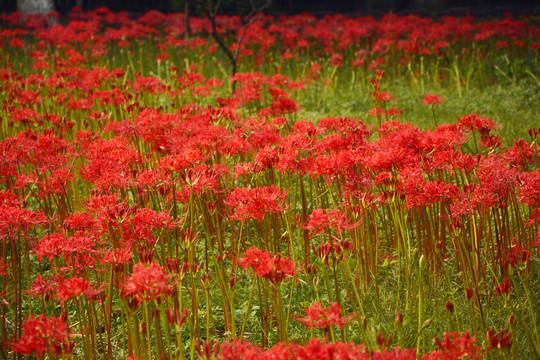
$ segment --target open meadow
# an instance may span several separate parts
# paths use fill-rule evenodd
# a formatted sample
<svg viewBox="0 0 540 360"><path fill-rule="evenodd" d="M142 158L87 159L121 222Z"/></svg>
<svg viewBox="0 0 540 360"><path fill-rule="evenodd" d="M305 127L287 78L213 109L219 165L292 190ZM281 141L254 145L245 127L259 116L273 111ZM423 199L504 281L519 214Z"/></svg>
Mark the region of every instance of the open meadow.
<svg viewBox="0 0 540 360"><path fill-rule="evenodd" d="M481 19L470 16L433 18L389 14L383 17L334 15L258 16L246 27L238 16L191 17L187 34L184 15L149 12L137 18L100 8L85 13L76 8L67 17L47 24L47 18L0 13L0 359L284 359L540 359L540 16Z"/></svg>

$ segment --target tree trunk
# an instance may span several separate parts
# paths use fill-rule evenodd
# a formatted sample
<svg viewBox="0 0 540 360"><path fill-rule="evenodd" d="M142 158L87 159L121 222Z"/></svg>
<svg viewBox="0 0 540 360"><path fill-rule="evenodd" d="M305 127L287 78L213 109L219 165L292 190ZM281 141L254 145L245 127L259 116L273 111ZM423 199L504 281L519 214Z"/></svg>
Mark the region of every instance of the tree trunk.
<svg viewBox="0 0 540 360"><path fill-rule="evenodd" d="M185 18L185 35L186 39L190 37L191 33L190 28L190 0L185 0L184 8Z"/></svg>
<svg viewBox="0 0 540 360"><path fill-rule="evenodd" d="M54 10L53 0L17 0L17 7L20 12L24 14L40 14L45 15L50 12Z"/></svg>

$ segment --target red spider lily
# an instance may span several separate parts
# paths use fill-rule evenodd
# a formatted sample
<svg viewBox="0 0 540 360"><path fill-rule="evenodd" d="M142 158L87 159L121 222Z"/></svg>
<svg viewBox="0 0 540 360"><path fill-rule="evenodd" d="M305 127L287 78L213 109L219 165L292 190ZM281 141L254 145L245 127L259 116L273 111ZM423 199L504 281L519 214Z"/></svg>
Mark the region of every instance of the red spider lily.
<svg viewBox="0 0 540 360"><path fill-rule="evenodd" d="M305 309L307 317L305 318L299 317L295 318L300 321L310 328L318 327L322 328L326 328L331 325L334 325L342 328L353 319L357 315L353 314L343 318L341 315L342 311L339 304L331 302L329 307L323 307L320 302L318 302Z"/></svg>
<svg viewBox="0 0 540 360"><path fill-rule="evenodd" d="M243 221L251 219L262 220L267 213L282 213L285 209L283 203L288 193L282 191L274 185L256 188L246 187L248 188L235 188L224 203L227 205L234 208L234 213L229 217Z"/></svg>
<svg viewBox="0 0 540 360"><path fill-rule="evenodd" d="M520 201L521 201L531 206L537 206L540 202L540 170L536 170L538 171L520 173L519 177L520 181Z"/></svg>
<svg viewBox="0 0 540 360"><path fill-rule="evenodd" d="M343 56L340 54L335 54L331 56L330 61L331 66L335 67L339 67L344 65Z"/></svg>
<svg viewBox="0 0 540 360"><path fill-rule="evenodd" d="M131 223L131 228L135 239L142 241L148 244L155 244L160 239L156 239L152 230L164 229L167 230L178 228L179 224L178 222L174 222L169 214L165 212L157 213L150 209L145 208L139 210L133 217Z"/></svg>
<svg viewBox="0 0 540 360"><path fill-rule="evenodd" d="M187 168L194 165L198 164L206 159L205 158L201 151L197 149L186 149L180 154L176 154L168 156L162 159L160 167L165 170L171 170L175 172L181 173Z"/></svg>
<svg viewBox="0 0 540 360"><path fill-rule="evenodd" d="M530 128L528 131L529 136L534 140L538 137L540 136L540 128L536 129L537 128Z"/></svg>
<svg viewBox="0 0 540 360"><path fill-rule="evenodd" d="M118 138L108 140L96 140L90 146L88 150L88 164L82 174L84 178L95 184L97 188L106 190L110 187L117 188L124 188L130 186L134 183L134 165L140 162L140 155L132 146L122 139Z"/></svg>
<svg viewBox="0 0 540 360"><path fill-rule="evenodd" d="M39 317L31 316L24 321L23 326L23 336L11 344L11 348L14 352L22 354L34 354L40 358L45 354L67 355L73 352L74 343L68 341L71 336L63 318L57 317L47 318L42 313Z"/></svg>
<svg viewBox="0 0 540 360"><path fill-rule="evenodd" d="M38 261L41 262L44 257L48 257L51 263L53 258L63 256L66 260L71 256L76 256L93 255L97 253L96 245L97 246L96 240L93 236L89 236L79 230L71 236L67 237L59 233L53 233L42 238L33 249L33 251L38 257Z"/></svg>
<svg viewBox="0 0 540 360"><path fill-rule="evenodd" d="M156 263L144 264L138 263L134 265L132 276L125 279L121 286L121 293L122 297L133 297L139 301L146 301L168 295L173 289L173 285L170 280L171 279L171 275L165 273L162 266Z"/></svg>
<svg viewBox="0 0 540 360"><path fill-rule="evenodd" d="M104 253L101 260L101 263L105 264L109 263L113 265L123 265L131 263L133 254L131 248L127 247L126 248L122 247L123 248L119 248L106 251Z"/></svg>
<svg viewBox="0 0 540 360"><path fill-rule="evenodd" d="M459 192L459 188L452 184L443 182L439 180L431 182L425 180L420 169L410 168L406 168L399 172L403 180L403 181L397 185L398 191L404 195L406 199L406 206L409 208L423 206L428 206L435 203L454 200Z"/></svg>
<svg viewBox="0 0 540 360"><path fill-rule="evenodd" d="M172 184L172 180L171 175L160 169L145 169L139 173L136 182L138 187L147 187L161 189L165 189Z"/></svg>
<svg viewBox="0 0 540 360"><path fill-rule="evenodd" d="M480 146L490 149L495 149L500 147L502 142L502 137L498 135L488 134L487 135L485 130L481 130L480 133L481 133Z"/></svg>
<svg viewBox="0 0 540 360"><path fill-rule="evenodd" d="M311 237L317 234L327 228L332 227L339 233L343 230L351 230L359 224L348 224L347 218L345 216L340 210L336 209L314 209L310 215L306 225L301 227L307 230L310 230L309 235Z"/></svg>
<svg viewBox="0 0 540 360"><path fill-rule="evenodd" d="M250 359L254 360L260 358L262 353L262 349L256 346L244 341L240 339L234 339L233 341L225 343L220 346L220 352L216 358L222 360Z"/></svg>
<svg viewBox="0 0 540 360"><path fill-rule="evenodd" d="M279 150L280 150L279 160L277 164L275 164L275 168L284 172L301 173L305 173L310 167L313 160L312 155L311 157L313 146L313 141L308 135L300 134L293 134L284 138L282 145ZM313 128L314 132L317 129Z"/></svg>
<svg viewBox="0 0 540 360"><path fill-rule="evenodd" d="M326 342L326 340L316 339L310 339L306 345L293 344L279 344L266 351L256 355L258 359L291 359L306 360L315 359L322 360L339 359L362 360L412 360L416 359L416 351L413 349L401 349L397 347L391 350L373 351L368 351L364 345L356 345L352 343L336 342Z"/></svg>
<svg viewBox="0 0 540 360"><path fill-rule="evenodd" d="M26 125L32 123L39 123L39 119L34 109L32 108L29 109L25 108L20 108L16 109L13 109L15 110L11 113L10 118L13 122L12 124L15 123L20 123L24 125Z"/></svg>
<svg viewBox="0 0 540 360"><path fill-rule="evenodd" d="M528 164L533 163L539 159L538 154L536 153L534 145L526 142L522 139L517 139L513 144L512 148L506 150L502 156L505 161L507 161L511 167L515 167L521 169L525 169Z"/></svg>
<svg viewBox="0 0 540 360"><path fill-rule="evenodd" d="M259 165L252 162L245 162L237 164L236 164L234 169L232 173L235 178L245 177L249 174L253 174L261 172L263 170L262 166L259 166Z"/></svg>
<svg viewBox="0 0 540 360"><path fill-rule="evenodd" d="M274 100L271 105L272 113L273 111L274 116L281 116L285 114L296 113L299 111L298 105L297 104L295 100L291 98L279 98L281 99Z"/></svg>
<svg viewBox="0 0 540 360"><path fill-rule="evenodd" d="M38 274L33 284L31 289L26 291L28 294L39 295L43 297L46 302L53 297L56 288L55 283L56 283L55 279L47 278L44 279L42 275Z"/></svg>
<svg viewBox="0 0 540 360"><path fill-rule="evenodd" d="M93 229L98 222L90 213L86 212L76 212L69 215L64 221L64 227L70 230L79 230L84 231Z"/></svg>
<svg viewBox="0 0 540 360"><path fill-rule="evenodd" d="M281 258L280 254L273 256L269 252L252 247L245 251L244 257L239 259L238 263L240 267L245 269L250 268L254 271L256 276L266 279L273 283L280 283L288 276L294 277L299 270L295 268L294 263L288 258Z"/></svg>
<svg viewBox="0 0 540 360"><path fill-rule="evenodd" d="M504 208L507 203L509 198L513 198L519 176L518 170L513 168L509 169L507 165L501 159L494 157L480 158L480 161L478 167L478 177L482 189L483 197L485 201L484 206L489 207L496 205ZM487 198L488 195L490 199Z"/></svg>
<svg viewBox="0 0 540 360"><path fill-rule="evenodd" d="M498 126L494 124L492 119L483 117L475 113L473 114L467 115L459 119L459 123L465 131L465 129L470 131L481 130L479 129L491 130L496 129Z"/></svg>
<svg viewBox="0 0 540 360"><path fill-rule="evenodd" d="M447 360L467 358L473 360L479 360L484 358L485 351L482 351L481 347L474 345L476 338L471 338L467 331L462 334L456 332L444 334L444 340L440 341L437 337L435 340L439 348L439 350L433 352L422 356L422 360Z"/></svg>
<svg viewBox="0 0 540 360"><path fill-rule="evenodd" d="M281 142L281 137L278 129L267 124L262 124L256 128L251 130L251 133L249 137L249 144L253 147L257 149L261 149L269 147L272 145L277 144Z"/></svg>
<svg viewBox="0 0 540 360"><path fill-rule="evenodd" d="M426 94L425 96L424 94L423 104L431 107L434 105L442 104L443 100L439 95L430 94Z"/></svg>
<svg viewBox="0 0 540 360"><path fill-rule="evenodd" d="M282 150L276 147L268 145L258 151L258 152L255 156L255 160L256 164L266 169L270 169L276 166L279 161Z"/></svg>
<svg viewBox="0 0 540 360"><path fill-rule="evenodd" d="M17 232L25 232L38 226L45 226L51 222L42 211L32 211L21 207L24 204L18 198L18 196L10 191L0 190L0 240L16 237Z"/></svg>
<svg viewBox="0 0 540 360"><path fill-rule="evenodd" d="M325 156L324 155L316 157L310 167L309 173L314 176L328 176L332 179L342 173L348 173L352 169L355 164L354 159L350 151L340 151Z"/></svg>
<svg viewBox="0 0 540 360"><path fill-rule="evenodd" d="M86 202L86 207L90 214L95 214L95 218L106 230L111 223L122 223L138 210L136 206L129 206L126 202L121 200L116 194L110 195L95 196L91 197L89 201Z"/></svg>
<svg viewBox="0 0 540 360"><path fill-rule="evenodd" d="M90 282L82 278L76 277L67 279L63 278L57 281L56 286L55 296L60 302L62 304L67 300L76 297L86 296L90 300L94 298L98 294L102 291L102 289L91 287Z"/></svg>
<svg viewBox="0 0 540 360"><path fill-rule="evenodd" d="M226 165L222 164L216 164L209 166L205 164L200 164L187 170L185 176L185 180L190 188L193 190L193 194L198 195L211 192L217 193L222 192L220 179L224 175L228 174L230 171Z"/></svg>
<svg viewBox="0 0 540 360"><path fill-rule="evenodd" d="M317 126L319 128L323 131L327 131L332 130L339 133L343 133L345 135L353 135L352 137L356 138L362 142L368 138L372 131L369 127L365 125L362 119L357 119L349 117L339 117L335 118L332 117L328 118L324 118L320 120Z"/></svg>

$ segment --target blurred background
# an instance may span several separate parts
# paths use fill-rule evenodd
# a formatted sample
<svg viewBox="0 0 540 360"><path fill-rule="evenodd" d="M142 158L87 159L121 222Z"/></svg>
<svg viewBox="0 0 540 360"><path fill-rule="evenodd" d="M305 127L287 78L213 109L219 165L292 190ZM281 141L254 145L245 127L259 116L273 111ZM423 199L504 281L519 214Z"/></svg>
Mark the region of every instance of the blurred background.
<svg viewBox="0 0 540 360"><path fill-rule="evenodd" d="M277 15L289 15L307 12L318 15L341 13L348 14L381 15L391 11L400 14L408 14L413 13L421 15L442 16L452 15L499 16L506 12L519 13L540 14L540 1L535 0L398 0L273 0L266 13ZM68 12L75 6L80 6L83 10L87 10L105 6L114 11L126 11L136 16L150 10L157 10L163 12L182 12L187 1L191 4L196 3L192 0L0 0L0 11L10 12L17 11L17 3L43 1L52 3L55 10L62 14ZM242 7L250 3L246 0L221 0L220 13L238 14ZM196 16L203 14L197 5L191 5L190 10L191 14Z"/></svg>

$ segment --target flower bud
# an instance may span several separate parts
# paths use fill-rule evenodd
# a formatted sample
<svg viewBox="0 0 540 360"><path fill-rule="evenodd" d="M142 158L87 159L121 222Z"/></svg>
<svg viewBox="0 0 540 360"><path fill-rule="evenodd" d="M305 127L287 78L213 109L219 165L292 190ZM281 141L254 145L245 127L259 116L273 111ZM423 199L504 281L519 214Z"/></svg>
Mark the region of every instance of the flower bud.
<svg viewBox="0 0 540 360"><path fill-rule="evenodd" d="M146 334L147 332L147 326L145 321L142 321L140 325L140 330L142 334Z"/></svg>
<svg viewBox="0 0 540 360"><path fill-rule="evenodd" d="M473 295L473 290L471 288L467 288L466 291L466 296L468 300L472 299Z"/></svg>
<svg viewBox="0 0 540 360"><path fill-rule="evenodd" d="M395 320L394 324L397 329L400 329L402 327L403 321L403 314L401 312L397 312L395 316Z"/></svg>
<svg viewBox="0 0 540 360"><path fill-rule="evenodd" d="M379 346L383 346L386 342L386 338L383 333L379 333L376 338L377 343Z"/></svg>

